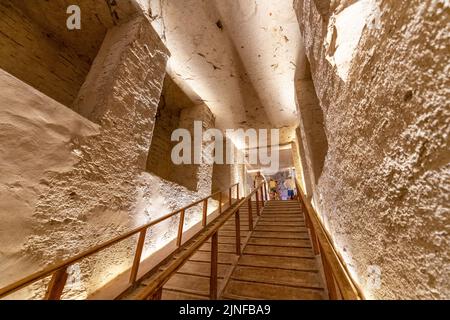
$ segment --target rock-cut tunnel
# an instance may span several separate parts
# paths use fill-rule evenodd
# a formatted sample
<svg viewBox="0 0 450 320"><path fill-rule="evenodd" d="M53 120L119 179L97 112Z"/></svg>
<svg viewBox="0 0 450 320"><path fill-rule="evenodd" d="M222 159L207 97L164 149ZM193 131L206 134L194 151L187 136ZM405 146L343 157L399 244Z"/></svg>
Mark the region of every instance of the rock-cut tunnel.
<svg viewBox="0 0 450 320"><path fill-rule="evenodd" d="M89 1L45 1L1 0L0 13L0 299L272 299L446 299L450 297L449 233L450 147L449 69L450 9L448 0L410 1L349 0L187 0L183 1L153 0Z"/></svg>

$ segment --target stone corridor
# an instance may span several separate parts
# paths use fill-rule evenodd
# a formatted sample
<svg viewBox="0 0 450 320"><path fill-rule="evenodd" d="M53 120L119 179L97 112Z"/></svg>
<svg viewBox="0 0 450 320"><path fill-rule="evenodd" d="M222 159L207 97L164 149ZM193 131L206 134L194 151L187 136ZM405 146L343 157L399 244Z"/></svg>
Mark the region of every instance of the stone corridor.
<svg viewBox="0 0 450 320"><path fill-rule="evenodd" d="M450 299L449 213L450 167L450 3L446 0L208 0L0 0L0 299L111 299L132 297L143 299Z"/></svg>

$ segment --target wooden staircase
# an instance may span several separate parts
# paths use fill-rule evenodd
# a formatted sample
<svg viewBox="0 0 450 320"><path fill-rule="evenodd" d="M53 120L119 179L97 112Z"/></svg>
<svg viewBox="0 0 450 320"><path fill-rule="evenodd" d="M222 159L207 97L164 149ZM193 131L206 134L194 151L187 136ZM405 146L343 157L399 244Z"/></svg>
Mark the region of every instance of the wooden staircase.
<svg viewBox="0 0 450 320"><path fill-rule="evenodd" d="M262 212L261 216L257 216L254 209L253 219L254 229L250 230L247 205L241 206L240 213L241 257L236 254L235 234L236 232L234 219L229 219L218 232L218 299L325 299L325 292L322 279L319 270L319 265L316 261L300 204L296 201L269 201ZM210 289L211 247L211 239L208 239L170 279L163 287L162 299L209 299Z"/></svg>
<svg viewBox="0 0 450 320"><path fill-rule="evenodd" d="M45 300L60 300L68 278L67 269L72 265L134 236L138 239L131 268L118 276L113 290L107 290L108 295L116 299L158 300L163 299L330 299L360 300L365 298L347 271L345 263L336 250L317 213L296 181L298 199L294 201L267 201L267 185L263 182L242 199L238 183L158 218L58 263L50 265L0 289L0 299L45 278L51 278L46 287ZM177 234L166 255L141 259L147 232L151 227L175 217L179 218ZM194 234L184 230L185 211L195 206L202 206L202 219ZM218 199L218 210L209 218L207 213L209 199Z"/></svg>
<svg viewBox="0 0 450 320"><path fill-rule="evenodd" d="M319 271L319 266L313 253L312 246L299 203L295 201L268 201L259 219L227 284L221 298L226 299L267 299L274 300L281 299L285 300L292 299L325 299L325 292L321 275Z"/></svg>

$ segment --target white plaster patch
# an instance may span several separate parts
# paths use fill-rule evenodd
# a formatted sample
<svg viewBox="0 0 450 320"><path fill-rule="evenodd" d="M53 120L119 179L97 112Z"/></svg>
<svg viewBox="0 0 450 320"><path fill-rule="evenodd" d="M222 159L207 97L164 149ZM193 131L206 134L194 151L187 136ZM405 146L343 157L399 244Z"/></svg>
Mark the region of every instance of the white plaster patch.
<svg viewBox="0 0 450 320"><path fill-rule="evenodd" d="M343 80L346 82L355 52L360 40L365 26L370 24L370 27L379 27L379 9L375 0L359 0L331 18L329 24L327 37L325 41L325 46L328 50L328 54L327 59L331 64L336 66L338 75Z"/></svg>

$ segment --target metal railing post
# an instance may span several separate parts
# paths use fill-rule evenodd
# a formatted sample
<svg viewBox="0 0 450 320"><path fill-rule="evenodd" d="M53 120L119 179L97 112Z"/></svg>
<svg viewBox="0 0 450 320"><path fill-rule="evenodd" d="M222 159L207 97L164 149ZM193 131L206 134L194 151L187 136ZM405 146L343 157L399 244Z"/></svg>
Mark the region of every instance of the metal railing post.
<svg viewBox="0 0 450 320"><path fill-rule="evenodd" d="M260 215L260 211L259 200L258 191L257 189L255 193L256 199L256 212L258 216Z"/></svg>
<svg viewBox="0 0 450 320"><path fill-rule="evenodd" d="M177 247L180 247L182 242L182 236L184 223L185 213L185 209L182 209L180 212L180 217L178 229L177 240Z"/></svg>
<svg viewBox="0 0 450 320"><path fill-rule="evenodd" d="M240 228L240 214L238 209L235 214L235 221L236 239L236 253L237 255L241 255L241 247Z"/></svg>
<svg viewBox="0 0 450 320"><path fill-rule="evenodd" d="M156 291L154 295L151 296L149 300L161 300L162 296L163 287L162 289L162 287L160 288Z"/></svg>
<svg viewBox="0 0 450 320"><path fill-rule="evenodd" d="M260 195L261 199L261 207L263 208L265 206L264 197L263 185L262 183L260 187L261 193Z"/></svg>
<svg viewBox="0 0 450 320"><path fill-rule="evenodd" d="M248 216L249 230L252 231L253 231L253 220L252 211L252 207L251 196L248 201Z"/></svg>
<svg viewBox="0 0 450 320"><path fill-rule="evenodd" d="M137 244L133 263L130 275L129 283L134 284L136 280L140 263L140 261L145 241L147 227L140 232Z"/></svg>
<svg viewBox="0 0 450 320"><path fill-rule="evenodd" d="M207 224L207 213L208 199L205 199L203 203L203 212L202 225L204 228Z"/></svg>
<svg viewBox="0 0 450 320"><path fill-rule="evenodd" d="M267 192L267 188L266 188L267 186L265 181L263 185L264 193L264 201L268 201Z"/></svg>
<svg viewBox="0 0 450 320"><path fill-rule="evenodd" d="M212 300L216 300L217 298L218 286L218 232L216 232L212 235L211 240L211 258L210 279L210 299Z"/></svg>
<svg viewBox="0 0 450 320"><path fill-rule="evenodd" d="M67 270L67 266L58 270L54 273L53 274L49 284L48 285L47 290L45 296L45 300L60 300L62 294L68 277Z"/></svg>

